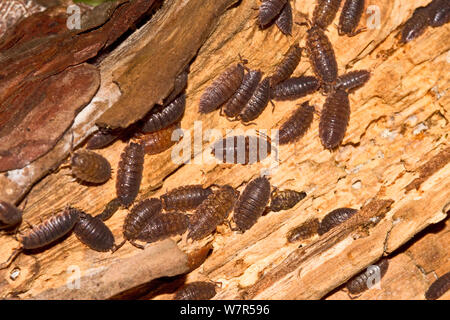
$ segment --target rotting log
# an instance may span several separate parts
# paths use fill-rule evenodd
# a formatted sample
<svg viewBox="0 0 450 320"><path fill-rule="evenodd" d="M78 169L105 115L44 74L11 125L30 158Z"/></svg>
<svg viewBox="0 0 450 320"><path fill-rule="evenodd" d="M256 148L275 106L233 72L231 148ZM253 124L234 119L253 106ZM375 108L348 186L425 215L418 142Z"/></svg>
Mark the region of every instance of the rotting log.
<svg viewBox="0 0 450 320"><path fill-rule="evenodd" d="M444 208L450 199L450 169L448 153L449 110L450 106L448 60L450 25L428 29L421 37L406 45L399 46L396 37L400 25L406 21L416 7L427 4L427 0L410 2L379 0L382 23L379 29L373 29L352 38L340 37L331 25L327 33L335 48L340 73L344 73L346 64L354 69L370 69L373 77L365 86L350 95L352 113L343 145L335 152L326 151L320 144L317 119L304 137L297 144L279 147L280 166L271 168L270 182L275 186L307 191L308 196L293 209L264 216L248 231L243 234L230 231L227 226L220 226L216 234L198 242L187 243L180 237L149 245L143 252L128 244L114 254L94 252L83 245L72 234L56 245L36 254L20 256L10 268L2 271L1 293L3 297L38 298L83 298L98 299L112 297L164 275L182 274L188 272L186 254L211 243L213 251L204 264L186 276L186 281L209 279L223 284L215 299L321 299L385 254L389 257L428 225L444 220L448 213ZM248 67L261 69L268 76L291 44L298 40L303 46L306 27L295 25L292 37L285 37L274 26L260 31L256 22L257 11L252 9L260 3L255 0L244 0L220 15L217 27L201 48L191 66L187 91L187 109L181 124L186 137L193 137L194 122L201 120L203 129L265 129L278 128L300 102L309 100L320 109L325 97L318 93L294 102L277 102L275 111L268 107L250 128L228 121L217 112L202 116L198 115L198 101L204 89L230 64L239 61L238 54L249 60ZM202 156L206 161L210 155L205 142L192 163L183 165L171 162L171 151L146 157L143 180L139 199L160 195L167 190L187 183L218 184L228 183L242 190L245 183L272 165L271 159L249 166L196 163ZM115 195L115 178L100 186L85 186L72 181L66 169L61 169L36 184L27 197L26 220L34 223L67 204L75 205L96 215ZM336 207L353 207L362 210L353 219L324 235L301 243L287 244L286 234L292 228L313 217L321 218ZM137 41L142 28L101 62L102 85L93 103L110 107L119 97L118 87L111 81L120 57L126 58L126 47ZM67 285L69 266L78 266L90 290L73 292ZM144 269L129 269L128 262L138 260L149 252L160 252L167 247L165 255L152 255L152 259L170 260L166 270L156 270L154 265L144 260L138 264ZM124 142L118 141L100 152L116 168ZM303 21L303 14L312 15L314 1L295 1L294 12L296 21ZM122 238L121 230L126 210L121 210L107 222L119 242ZM5 260L17 243L7 235L1 238L2 248L0 259ZM303 58L294 75L312 72L307 58ZM78 142L91 129L89 121L76 136ZM376 225L365 227L372 215L383 215ZM14 282L10 278L11 270L20 267L21 274ZM91 285L100 279L104 279L104 286L97 290ZM157 299L172 298L170 294L148 295ZM380 210L366 209L377 203L382 204ZM88 275L93 268L97 273L93 278ZM112 264L117 272L109 276ZM410 297L406 291L396 297ZM114 101L108 96L115 91ZM91 117L97 119L102 111Z"/></svg>

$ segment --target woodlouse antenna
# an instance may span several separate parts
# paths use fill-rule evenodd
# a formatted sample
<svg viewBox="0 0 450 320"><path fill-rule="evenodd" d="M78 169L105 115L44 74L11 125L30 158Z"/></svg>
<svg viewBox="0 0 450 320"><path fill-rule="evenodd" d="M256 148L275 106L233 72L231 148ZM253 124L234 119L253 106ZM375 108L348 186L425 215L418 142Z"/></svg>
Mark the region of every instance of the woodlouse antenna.
<svg viewBox="0 0 450 320"><path fill-rule="evenodd" d="M0 265L0 270L8 268L18 256L23 250L23 247L21 246L19 247L14 249L12 253L8 259L7 260L7 261L1 264Z"/></svg>

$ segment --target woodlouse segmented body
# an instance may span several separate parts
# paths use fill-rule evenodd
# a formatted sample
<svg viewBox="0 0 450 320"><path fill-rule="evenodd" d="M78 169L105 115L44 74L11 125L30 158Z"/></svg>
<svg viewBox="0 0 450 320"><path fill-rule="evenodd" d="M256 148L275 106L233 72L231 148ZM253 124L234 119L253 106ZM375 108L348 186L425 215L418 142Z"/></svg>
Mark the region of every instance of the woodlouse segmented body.
<svg viewBox="0 0 450 320"><path fill-rule="evenodd" d="M0 230L3 229L9 229L20 224L22 221L22 211L18 208L12 204L5 201L0 200Z"/></svg>
<svg viewBox="0 0 450 320"><path fill-rule="evenodd" d="M212 298L216 295L216 284L209 282L197 281L199 282L193 282L186 285L177 291L173 299L174 300L208 300Z"/></svg>
<svg viewBox="0 0 450 320"><path fill-rule="evenodd" d="M329 25L330 25L334 19L339 9L342 0L319 0L313 12L313 16L312 20L312 24L324 29Z"/></svg>
<svg viewBox="0 0 450 320"><path fill-rule="evenodd" d="M278 17L276 18L275 23L280 31L284 34L287 35L292 35L293 19L292 8L290 3L289 0L288 0L281 11Z"/></svg>
<svg viewBox="0 0 450 320"><path fill-rule="evenodd" d="M80 210L71 207L67 207L60 213L46 220L32 229L26 235L19 235L19 241L21 242L23 249L34 249L43 247L57 240L67 234L75 225L79 221Z"/></svg>
<svg viewBox="0 0 450 320"><path fill-rule="evenodd" d="M123 227L123 231L124 237L128 240L136 240L143 228L157 215L161 214L162 208L162 204L160 200L156 198L150 198L140 202L132 208L130 213L126 216Z"/></svg>
<svg viewBox="0 0 450 320"><path fill-rule="evenodd" d="M414 12L411 18L407 20L403 28L401 36L401 42L406 43L411 41L415 39L421 35L429 25L430 21L430 17L428 8L424 7L418 7Z"/></svg>
<svg viewBox="0 0 450 320"><path fill-rule="evenodd" d="M359 23L363 13L365 5L365 0L346 0L343 7L340 17L339 23L338 30L339 35L343 35L345 34L349 36L354 36L359 32L356 29Z"/></svg>
<svg viewBox="0 0 450 320"><path fill-rule="evenodd" d="M112 217L116 211L120 208L121 204L120 200L118 198L114 198L109 202L107 204L102 212L96 216L99 219L103 221L105 221Z"/></svg>
<svg viewBox="0 0 450 320"><path fill-rule="evenodd" d="M302 53L302 48L299 47L298 44L293 44L289 49L280 63L276 68L276 69L270 78L270 84L272 88L276 86L279 83L289 78L292 74L300 62Z"/></svg>
<svg viewBox="0 0 450 320"><path fill-rule="evenodd" d="M211 187L207 188L203 188L202 185L185 185L172 190L161 196L160 198L162 202L163 209L167 211L183 211L192 210L198 207L207 197L213 193Z"/></svg>
<svg viewBox="0 0 450 320"><path fill-rule="evenodd" d="M301 138L307 131L311 125L313 117L315 110L314 106L310 106L308 101L302 104L301 107L294 111L290 117L282 125L279 130L279 144L281 145L294 142Z"/></svg>
<svg viewBox="0 0 450 320"><path fill-rule="evenodd" d="M111 176L111 167L108 161L102 156L92 151L88 150L79 150L74 152L71 158L71 167L73 175L79 179L91 183L103 183L107 181Z"/></svg>
<svg viewBox="0 0 450 320"><path fill-rule="evenodd" d="M118 166L116 185L116 193L119 200L124 207L128 207L134 200L138 194L142 177L144 158L144 147L140 144L132 142L127 145L121 155L121 159Z"/></svg>
<svg viewBox="0 0 450 320"><path fill-rule="evenodd" d="M123 131L121 130L114 130L100 129L91 136L88 141L86 145L86 148L91 150L104 148L120 137Z"/></svg>
<svg viewBox="0 0 450 320"><path fill-rule="evenodd" d="M185 110L186 102L186 98L185 94L182 94L173 101L166 106L161 109L159 107L155 107L156 110L151 110L149 116L145 119L141 129L145 133L150 133L158 131L168 127L178 121L182 116Z"/></svg>
<svg viewBox="0 0 450 320"><path fill-rule="evenodd" d="M428 6L430 18L430 26L434 27L438 27L450 22L450 1L448 0L433 0Z"/></svg>
<svg viewBox="0 0 450 320"><path fill-rule="evenodd" d="M232 137L227 137L214 143L212 150L212 154L218 159L225 163L244 164L242 165L252 164L264 160L267 156L271 154L271 143L269 139L265 137L253 136L230 136Z"/></svg>
<svg viewBox="0 0 450 320"><path fill-rule="evenodd" d="M175 130L179 128L180 123L178 122L173 124L172 124L165 128L155 132L143 134L140 134L136 136L140 141L144 149L145 154L152 155L161 153L173 146L178 141L172 140L172 135Z"/></svg>
<svg viewBox="0 0 450 320"><path fill-rule="evenodd" d="M146 225L142 230L138 236L138 240L150 243L166 239L172 236L184 234L183 233L187 230L189 222L188 216L182 213L172 212L168 212L170 213L161 214L154 216Z"/></svg>
<svg viewBox="0 0 450 320"><path fill-rule="evenodd" d="M436 300L449 290L450 290L450 272L447 273L440 277L434 282L431 285L428 289L425 294L425 298L428 300Z"/></svg>
<svg viewBox="0 0 450 320"><path fill-rule="evenodd" d="M227 101L234 94L241 84L244 76L244 66L240 63L239 63L227 69L205 90L200 99L199 108L199 113L208 113L213 111L217 109Z"/></svg>
<svg viewBox="0 0 450 320"><path fill-rule="evenodd" d="M357 71L352 71L338 77L336 82L335 89L338 89L350 91L359 88L365 84L370 78L371 74L370 71L366 70L355 70Z"/></svg>
<svg viewBox="0 0 450 320"><path fill-rule="evenodd" d="M247 184L235 206L233 219L239 231L244 232L252 227L263 213L269 201L271 192L270 183L266 177L258 177Z"/></svg>
<svg viewBox="0 0 450 320"><path fill-rule="evenodd" d="M301 225L295 228L290 230L287 235L287 238L288 242L292 243L310 238L311 237L316 234L320 223L318 219L312 219L307 221Z"/></svg>
<svg viewBox="0 0 450 320"><path fill-rule="evenodd" d="M278 84L272 89L271 94L273 100L280 101L290 100L292 101L308 95L317 91L320 85L319 81L316 77L310 76L301 76L299 77L292 77Z"/></svg>
<svg viewBox="0 0 450 320"><path fill-rule="evenodd" d="M388 269L389 264L388 259L382 259L376 264L367 270L357 275L351 279L347 282L346 286L350 294L358 294L363 292L369 288L369 286L375 285L375 280L379 277L380 281L383 276L384 276Z"/></svg>
<svg viewBox="0 0 450 320"><path fill-rule="evenodd" d="M240 113L238 117L241 121L245 122L249 122L257 118L265 109L270 99L270 78L266 78L260 82L257 87L252 96Z"/></svg>
<svg viewBox="0 0 450 320"><path fill-rule="evenodd" d="M334 83L337 77L338 72L338 68L334 50L328 38L322 29L316 26L314 26L308 30L307 35L306 45L310 61L313 67L314 72L321 81L325 83Z"/></svg>
<svg viewBox="0 0 450 320"><path fill-rule="evenodd" d="M283 210L287 210L293 208L295 205L306 197L306 193L288 189L282 190L276 189L271 193L270 211L277 212Z"/></svg>
<svg viewBox="0 0 450 320"><path fill-rule="evenodd" d="M339 146L343 139L347 128L350 116L350 105L347 91L338 89L330 94L327 98L321 112L319 127L319 135L323 146L327 149L332 150Z"/></svg>
<svg viewBox="0 0 450 320"><path fill-rule="evenodd" d="M214 232L217 226L223 223L232 210L240 193L230 186L228 184L213 192L213 193L199 205L192 216L190 216L188 238L195 240L198 240L203 238Z"/></svg>
<svg viewBox="0 0 450 320"><path fill-rule="evenodd" d="M174 81L174 87L169 96L164 99L163 105L166 106L169 104L184 91L187 86L188 76L188 68L185 69L185 70L178 75L176 77Z"/></svg>
<svg viewBox="0 0 450 320"><path fill-rule="evenodd" d="M259 21L261 28L265 27L277 17L287 2L289 0L263 0L261 5L259 8Z"/></svg>
<svg viewBox="0 0 450 320"><path fill-rule="evenodd" d="M252 70L245 74L242 82L239 88L225 105L223 111L227 117L234 117L238 115L245 106L252 96L256 89L262 77L262 72L258 70Z"/></svg>
<svg viewBox="0 0 450 320"><path fill-rule="evenodd" d="M351 208L338 208L328 213L322 220L320 224L320 226L318 230L319 235L323 235L324 234L333 228L337 226L347 220L355 214L358 210Z"/></svg>
<svg viewBox="0 0 450 320"><path fill-rule="evenodd" d="M111 231L103 222L103 221L96 217L92 217L92 216L81 211L79 221L75 224L74 232L78 239L83 243L93 250L101 252L113 251L115 242L114 237Z"/></svg>

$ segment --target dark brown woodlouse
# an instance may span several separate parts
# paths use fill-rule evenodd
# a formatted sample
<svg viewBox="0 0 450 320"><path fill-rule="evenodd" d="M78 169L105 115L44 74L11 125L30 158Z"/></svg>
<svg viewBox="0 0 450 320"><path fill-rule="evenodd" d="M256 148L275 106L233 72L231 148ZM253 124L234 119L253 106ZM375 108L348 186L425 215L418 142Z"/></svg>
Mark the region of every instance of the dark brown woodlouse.
<svg viewBox="0 0 450 320"><path fill-rule="evenodd" d="M163 209L167 211L185 211L192 210L198 207L207 197L213 193L211 187L205 188L201 185L186 185L174 189L164 194L160 197L162 204Z"/></svg>
<svg viewBox="0 0 450 320"><path fill-rule="evenodd" d="M96 216L97 218L103 221L105 221L112 217L116 211L120 208L121 204L120 200L117 198L115 198L113 199L107 203L104 209L101 213Z"/></svg>
<svg viewBox="0 0 450 320"><path fill-rule="evenodd" d="M334 19L339 9L342 0L318 0L318 1L314 9L313 13L312 24L324 29L330 25Z"/></svg>
<svg viewBox="0 0 450 320"><path fill-rule="evenodd" d="M377 268L369 268L368 270L364 271L357 275L352 278L347 282L346 287L351 294L358 294L363 292L369 289L369 285L375 285L376 283L371 284L367 283L378 273L380 281L383 276L384 276L388 269L389 264L388 259L382 259L374 265Z"/></svg>
<svg viewBox="0 0 450 320"><path fill-rule="evenodd" d="M450 1L448 0L434 0L426 7L429 9L430 21L430 26L434 27L438 27L450 22Z"/></svg>
<svg viewBox="0 0 450 320"><path fill-rule="evenodd" d="M292 77L276 85L271 91L271 96L273 100L280 101L290 100L292 101L308 95L318 90L320 86L319 80L315 77L311 76L301 76L299 77Z"/></svg>
<svg viewBox="0 0 450 320"><path fill-rule="evenodd" d="M261 5L259 8L259 21L261 28L265 27L273 21L279 14L287 2L289 0L263 0Z"/></svg>
<svg viewBox="0 0 450 320"><path fill-rule="evenodd" d="M130 213L126 216L123 227L123 234L125 239L130 241L130 243L139 248L143 248L133 242L136 240L143 229L155 216L161 214L162 210L162 204L160 199L154 198L150 198L140 202L132 208Z"/></svg>
<svg viewBox="0 0 450 320"><path fill-rule="evenodd" d="M436 300L449 290L450 290L450 272L447 272L447 273L438 278L437 280L433 282L426 292L424 297L428 300Z"/></svg>
<svg viewBox="0 0 450 320"><path fill-rule="evenodd" d="M347 128L350 116L350 105L347 91L338 89L330 94L327 98L321 111L321 115L319 125L319 135L323 146L327 149L332 150L339 146L343 139Z"/></svg>
<svg viewBox="0 0 450 320"><path fill-rule="evenodd" d="M401 43L406 43L411 41L422 35L425 30L430 24L430 18L429 9L426 7L418 7L414 12L412 16L406 22L402 30L401 37Z"/></svg>
<svg viewBox="0 0 450 320"><path fill-rule="evenodd" d="M318 232L319 236L324 234L333 228L339 225L350 218L351 217L358 211L357 209L349 208L340 208L333 210L326 215L322 220L319 227Z"/></svg>
<svg viewBox="0 0 450 320"><path fill-rule="evenodd" d="M142 178L144 159L144 148L141 144L130 142L124 149L121 155L121 158L118 167L116 185L116 193L119 200L124 207L128 207L135 199L139 191Z"/></svg>
<svg viewBox="0 0 450 320"><path fill-rule="evenodd" d="M225 163L244 164L242 165L252 164L264 160L272 151L272 147L270 139L268 137L258 136L232 136L220 140L214 143L211 152L215 157Z"/></svg>
<svg viewBox="0 0 450 320"><path fill-rule="evenodd" d="M350 91L361 87L369 80L371 75L370 71L366 70L355 70L357 71L352 71L338 77L335 85L335 89L338 89Z"/></svg>
<svg viewBox="0 0 450 320"><path fill-rule="evenodd" d="M182 213L174 212L168 212L170 213L160 214L155 216L149 221L141 231L137 239L138 240L150 243L163 240L176 235L180 235L184 233L187 229L189 224L189 219L187 215Z"/></svg>
<svg viewBox="0 0 450 320"><path fill-rule="evenodd" d="M239 192L229 185L219 187L219 189L215 191L197 207L193 215L190 215L188 239L199 240L207 236L215 231L217 226L223 223L233 209L236 201L239 195Z"/></svg>
<svg viewBox="0 0 450 320"><path fill-rule="evenodd" d="M323 82L329 84L335 82L338 74L338 68L335 53L331 43L321 27L313 26L307 32L306 46L310 61L314 71L318 78Z"/></svg>
<svg viewBox="0 0 450 320"><path fill-rule="evenodd" d="M74 228L74 232L77 238L83 243L93 250L101 252L115 251L115 242L114 237L111 231L104 223L104 222L97 217L94 217L89 214L80 211L80 217Z"/></svg>
<svg viewBox="0 0 450 320"><path fill-rule="evenodd" d="M308 101L302 104L298 109L294 111L290 117L282 124L279 130L279 144L281 145L291 143L296 141L300 139L307 131L311 125L313 118L315 110L314 106L310 106Z"/></svg>
<svg viewBox="0 0 450 320"><path fill-rule="evenodd" d="M270 84L272 88L276 86L279 83L289 78L292 74L300 62L303 49L298 46L298 44L293 44L285 54L283 59L280 63L276 68L274 72L270 78Z"/></svg>
<svg viewBox="0 0 450 320"><path fill-rule="evenodd" d="M109 145L116 140L122 135L123 131L122 129L113 130L105 129L101 128L92 135L89 139L86 145L86 148L92 150L97 149L101 149Z"/></svg>
<svg viewBox="0 0 450 320"><path fill-rule="evenodd" d="M252 227L263 213L269 201L271 192L271 188L269 180L265 177L259 177L249 182L241 194L234 209L233 219L239 231L244 232Z"/></svg>
<svg viewBox="0 0 450 320"><path fill-rule="evenodd" d="M178 122L173 124L172 124L167 127L157 131L156 132L140 134L136 135L136 137L140 142L144 149L145 154L152 155L158 154L163 152L173 146L178 141L172 139L172 135L174 131L180 127L180 123Z"/></svg>
<svg viewBox="0 0 450 320"><path fill-rule="evenodd" d="M71 207L66 207L62 212L51 217L33 228L25 234L19 233L17 238L20 243L20 247L14 250L12 254L5 263L0 265L0 269L7 268L22 251L41 248L54 242L70 232L78 221L80 212L79 210Z"/></svg>
<svg viewBox="0 0 450 320"><path fill-rule="evenodd" d="M21 210L14 205L8 202L0 200L0 230L5 229L11 229L19 225L22 221L22 210Z"/></svg>
<svg viewBox="0 0 450 320"><path fill-rule="evenodd" d="M292 243L310 238L316 234L320 224L318 219L317 218L313 219L312 219L305 222L299 226L294 228L289 231L286 237L288 242Z"/></svg>
<svg viewBox="0 0 450 320"><path fill-rule="evenodd" d="M271 192L270 211L277 212L283 210L287 210L293 208L295 205L306 197L306 193L302 191L302 192L297 191L289 189L281 190L276 188Z"/></svg>
<svg viewBox="0 0 450 320"><path fill-rule="evenodd" d="M224 105L223 110L224 114L228 117L234 117L238 115L245 106L252 96L256 89L262 77L262 72L259 70L251 70L245 74L242 82L240 86L228 102Z"/></svg>
<svg viewBox="0 0 450 320"><path fill-rule="evenodd" d="M289 0L288 0L281 11L278 17L276 18L275 23L278 28L283 34L288 35L292 35L293 19L293 17L292 8Z"/></svg>
<svg viewBox="0 0 450 320"><path fill-rule="evenodd" d="M71 166L72 174L77 178L83 181L91 183L103 183L110 179L111 175L111 167L107 159L100 155L92 151L84 149L76 151L72 154L70 166Z"/></svg>
<svg viewBox="0 0 450 320"><path fill-rule="evenodd" d="M184 71L177 75L174 81L174 87L169 96L165 98L163 102L163 106L167 106L169 104L184 91L187 86L188 76L189 71L187 67Z"/></svg>
<svg viewBox="0 0 450 320"><path fill-rule="evenodd" d="M197 282L193 282L186 285L179 289L175 294L173 300L208 300L212 298L216 295L216 284L209 282L199 281Z"/></svg>
<svg viewBox="0 0 450 320"><path fill-rule="evenodd" d="M167 106L163 107L159 106L155 107L155 110L151 110L149 116L145 118L142 126L141 131L145 133L150 133L158 131L163 129L177 122L182 116L185 110L186 102L186 98L185 94L180 94L174 101L170 102Z"/></svg>
<svg viewBox="0 0 450 320"><path fill-rule="evenodd" d="M365 0L346 0L345 2L340 16L338 30L339 35L347 35L351 37L356 35L362 31L362 29L356 31L356 29L361 19L362 15L364 11L365 4Z"/></svg>
<svg viewBox="0 0 450 320"><path fill-rule="evenodd" d="M204 114L209 113L217 109L227 101L234 94L241 84L244 76L244 68L243 64L239 63L232 66L227 69L205 90L200 99L199 108L199 112Z"/></svg>
<svg viewBox="0 0 450 320"><path fill-rule="evenodd" d="M244 122L249 122L257 118L265 109L269 102L271 93L270 92L270 78L264 78L258 85L252 96L245 106L241 111L237 117L240 120Z"/></svg>

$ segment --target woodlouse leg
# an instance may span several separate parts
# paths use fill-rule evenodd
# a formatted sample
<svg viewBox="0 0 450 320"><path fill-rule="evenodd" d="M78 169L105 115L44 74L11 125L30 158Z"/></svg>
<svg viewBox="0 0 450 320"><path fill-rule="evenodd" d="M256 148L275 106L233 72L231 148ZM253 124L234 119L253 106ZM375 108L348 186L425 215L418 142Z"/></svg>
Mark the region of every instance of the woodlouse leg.
<svg viewBox="0 0 450 320"><path fill-rule="evenodd" d="M272 114L274 111L276 106L275 105L273 101L274 100L269 100L270 104L271 102L272 108Z"/></svg>
<svg viewBox="0 0 450 320"><path fill-rule="evenodd" d="M351 37L355 36L362 32L366 32L367 31L367 27L363 27L354 31L350 34L347 36Z"/></svg>
<svg viewBox="0 0 450 320"><path fill-rule="evenodd" d="M142 250L145 249L145 246L138 244L134 241L130 241L131 244L137 248L142 249Z"/></svg>
<svg viewBox="0 0 450 320"><path fill-rule="evenodd" d="M14 249L11 255L5 263L0 264L0 270L8 268L17 257L23 250L23 248L21 247Z"/></svg>
<svg viewBox="0 0 450 320"><path fill-rule="evenodd" d="M231 231L241 231L237 228L232 226L230 220L226 220L226 222L225 222L228 226Z"/></svg>

